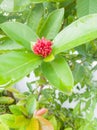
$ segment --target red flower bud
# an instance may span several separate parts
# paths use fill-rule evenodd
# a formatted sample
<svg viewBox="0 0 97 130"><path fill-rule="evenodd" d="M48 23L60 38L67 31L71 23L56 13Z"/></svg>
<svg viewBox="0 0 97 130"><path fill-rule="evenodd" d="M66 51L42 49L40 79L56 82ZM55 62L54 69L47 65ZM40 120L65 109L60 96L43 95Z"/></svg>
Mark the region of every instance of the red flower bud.
<svg viewBox="0 0 97 130"><path fill-rule="evenodd" d="M34 45L32 49L33 49L33 52L37 55L44 57L44 58L48 56L48 54L49 56L52 51L52 47L50 46L52 46L52 42L48 40L47 40L43 37L42 39L38 39L36 44Z"/></svg>

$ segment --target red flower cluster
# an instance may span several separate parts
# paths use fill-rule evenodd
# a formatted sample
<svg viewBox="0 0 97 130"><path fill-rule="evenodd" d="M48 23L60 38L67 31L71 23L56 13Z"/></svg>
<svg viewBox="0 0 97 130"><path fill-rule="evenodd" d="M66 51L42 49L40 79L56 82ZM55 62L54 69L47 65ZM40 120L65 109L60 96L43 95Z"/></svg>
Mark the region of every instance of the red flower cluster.
<svg viewBox="0 0 97 130"><path fill-rule="evenodd" d="M48 54L49 56L52 51L52 47L50 46L52 46L52 42L48 40L47 40L43 37L42 39L38 39L36 44L34 45L32 49L33 49L33 52L37 55L44 57L44 58L48 56Z"/></svg>

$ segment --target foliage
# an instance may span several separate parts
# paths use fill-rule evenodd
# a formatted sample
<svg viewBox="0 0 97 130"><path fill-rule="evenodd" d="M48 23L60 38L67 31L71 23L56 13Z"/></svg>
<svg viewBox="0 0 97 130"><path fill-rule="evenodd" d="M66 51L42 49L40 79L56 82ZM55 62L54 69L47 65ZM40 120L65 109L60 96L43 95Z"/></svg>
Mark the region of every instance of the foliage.
<svg viewBox="0 0 97 130"><path fill-rule="evenodd" d="M96 89L96 81L93 80L93 74L97 69L97 65L93 66L93 64L97 59L97 23L96 25L97 17L97 4L96 0L93 1L91 0L49 0L0 0L0 87L3 89L0 93L0 129L11 130L28 130L32 129L41 130L47 130L45 129L56 130L96 130L97 124L97 119L93 117L96 104L97 94ZM43 37L52 41L52 53L45 58L38 56L33 53L33 46L38 39ZM29 92L21 93L11 87L13 85L24 77L29 75L33 71L38 79L27 84ZM38 110L42 108L48 108L48 114L43 115L43 117L35 115L35 110ZM74 107L68 107L64 106L64 102L68 102L69 104L73 102L76 104ZM33 88L33 83L35 84L36 88Z"/></svg>

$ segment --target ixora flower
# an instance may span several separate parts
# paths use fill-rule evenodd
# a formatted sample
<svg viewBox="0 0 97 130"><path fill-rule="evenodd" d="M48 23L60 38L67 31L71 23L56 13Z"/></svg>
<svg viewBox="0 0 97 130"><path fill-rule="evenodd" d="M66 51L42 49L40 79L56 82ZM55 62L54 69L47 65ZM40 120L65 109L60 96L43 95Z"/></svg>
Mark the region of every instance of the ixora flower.
<svg viewBox="0 0 97 130"><path fill-rule="evenodd" d="M51 54L52 50L52 42L51 41L46 39L43 37L41 38L43 39L38 39L37 41L32 48L33 52L37 55L44 57L44 58Z"/></svg>

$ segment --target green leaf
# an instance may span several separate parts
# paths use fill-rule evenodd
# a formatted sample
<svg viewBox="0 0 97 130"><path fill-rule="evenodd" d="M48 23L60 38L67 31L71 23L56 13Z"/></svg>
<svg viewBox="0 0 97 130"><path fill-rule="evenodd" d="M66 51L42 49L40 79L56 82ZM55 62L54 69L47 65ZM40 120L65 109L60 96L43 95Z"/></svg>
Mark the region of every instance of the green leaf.
<svg viewBox="0 0 97 130"><path fill-rule="evenodd" d="M27 98L26 107L27 111L30 116L33 114L36 109L37 105L37 103L35 97L32 95L31 95Z"/></svg>
<svg viewBox="0 0 97 130"><path fill-rule="evenodd" d="M0 5L3 1L4 0L0 0Z"/></svg>
<svg viewBox="0 0 97 130"><path fill-rule="evenodd" d="M0 10L7 11L8 12L12 12L14 8L14 0L3 0L1 4L0 5Z"/></svg>
<svg viewBox="0 0 97 130"><path fill-rule="evenodd" d="M12 105L10 106L9 107L10 111L15 115L22 115L22 113L18 105Z"/></svg>
<svg viewBox="0 0 97 130"><path fill-rule="evenodd" d="M96 130L96 127L92 125L94 124L90 122L91 123L88 123L84 125L83 125L77 130Z"/></svg>
<svg viewBox="0 0 97 130"><path fill-rule="evenodd" d="M31 50L31 44L30 46L31 42L32 40L33 42L37 40L38 36L34 33L36 32L32 32L34 31L30 29L32 28L30 28L26 25L21 23L15 22L6 22L0 25L1 28L9 37L10 38L14 41L15 41L23 46L29 50Z"/></svg>
<svg viewBox="0 0 97 130"><path fill-rule="evenodd" d="M56 119L55 116L52 116L50 120L49 120L53 126L54 128L54 130L58 130L57 127L58 129L58 124Z"/></svg>
<svg viewBox="0 0 97 130"><path fill-rule="evenodd" d="M12 104L14 101L14 99L10 97L2 96L0 98L0 104Z"/></svg>
<svg viewBox="0 0 97 130"><path fill-rule="evenodd" d="M81 111L81 102L78 102L78 105L77 103L74 109L73 108L73 113L71 113L75 116L79 115Z"/></svg>
<svg viewBox="0 0 97 130"><path fill-rule="evenodd" d="M25 106L26 102L26 100L20 100L17 104L19 109L23 114L24 115L27 117L28 115L28 113ZM18 95L17 96L18 98ZM24 98L25 98L25 97L24 96Z"/></svg>
<svg viewBox="0 0 97 130"><path fill-rule="evenodd" d="M15 121L15 119L13 115L9 114L3 114L5 115L0 115L0 121L10 127L12 127Z"/></svg>
<svg viewBox="0 0 97 130"><path fill-rule="evenodd" d="M24 50L24 47L17 43L9 39L7 39L3 41L3 39L1 39L0 40L2 40L2 43L0 45L0 53L1 53L13 50Z"/></svg>
<svg viewBox="0 0 97 130"><path fill-rule="evenodd" d="M8 126L6 124L2 123L0 123L0 130L9 130Z"/></svg>
<svg viewBox="0 0 97 130"><path fill-rule="evenodd" d="M72 128L65 128L67 129L63 129L66 130L72 130Z"/></svg>
<svg viewBox="0 0 97 130"><path fill-rule="evenodd" d="M43 14L43 9L44 11L43 6L42 4L38 4L33 8L35 9L32 9L29 16L27 20L27 25L30 26L36 33L36 31L38 27L38 25L40 21Z"/></svg>
<svg viewBox="0 0 97 130"><path fill-rule="evenodd" d="M38 66L41 62L41 57L39 57L30 52L24 51L16 51L18 52L12 51L14 52L8 52L10 53L0 55L0 87L6 86L10 84L12 84L17 81L19 80L28 74L34 69L38 67Z"/></svg>
<svg viewBox="0 0 97 130"><path fill-rule="evenodd" d="M31 0L14 0L14 11L19 11L17 12L22 11L23 11L27 5L29 5L31 2Z"/></svg>
<svg viewBox="0 0 97 130"><path fill-rule="evenodd" d="M56 36L59 31L61 27L64 14L64 9L62 8L63 9L58 9L54 11L48 16L47 20L46 20L41 28L41 30L39 32L39 36L42 37L44 36L45 37L48 39L52 39Z"/></svg>
<svg viewBox="0 0 97 130"><path fill-rule="evenodd" d="M75 82L75 84L79 82L81 83L84 79L85 77L85 70L83 66L81 64L77 63L76 62L75 67L73 71L73 74Z"/></svg>
<svg viewBox="0 0 97 130"><path fill-rule="evenodd" d="M90 14L92 15L88 15L81 18L74 22L70 25L62 30L55 38L53 42L54 43L53 48L53 52L54 54L58 54L59 53L73 48L77 46L81 45L94 39L97 38L97 23L96 25L97 18L97 14Z"/></svg>
<svg viewBox="0 0 97 130"><path fill-rule="evenodd" d="M26 130L26 126L21 126L23 127L18 128L18 130Z"/></svg>
<svg viewBox="0 0 97 130"><path fill-rule="evenodd" d="M97 13L97 0L77 0L77 16L80 17L90 14Z"/></svg>
<svg viewBox="0 0 97 130"><path fill-rule="evenodd" d="M54 0L30 0L34 3L38 3L49 2L63 2L67 0L56 0L58 1Z"/></svg>
<svg viewBox="0 0 97 130"><path fill-rule="evenodd" d="M73 77L70 69L67 63L63 57L56 57L55 60L49 63L43 63L42 66L42 70L44 75L52 85L64 92L66 93L71 92L73 85Z"/></svg>
<svg viewBox="0 0 97 130"><path fill-rule="evenodd" d="M92 121L94 117L94 113L96 106L96 101L95 96L94 99L93 97L90 105L88 109L88 111L86 111L86 118L88 121Z"/></svg>

